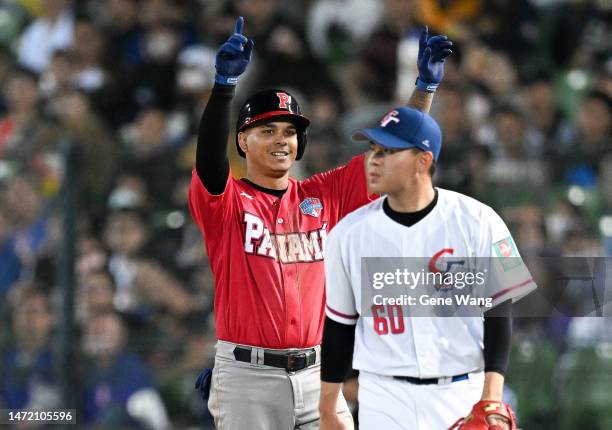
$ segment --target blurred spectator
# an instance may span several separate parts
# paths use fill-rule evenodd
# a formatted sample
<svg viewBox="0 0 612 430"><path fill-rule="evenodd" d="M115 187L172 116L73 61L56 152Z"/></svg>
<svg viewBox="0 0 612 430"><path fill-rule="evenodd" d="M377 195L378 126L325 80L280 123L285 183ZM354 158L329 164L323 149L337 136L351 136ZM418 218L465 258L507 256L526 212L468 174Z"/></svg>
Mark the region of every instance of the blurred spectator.
<svg viewBox="0 0 612 430"><path fill-rule="evenodd" d="M104 63L109 65L109 70L115 74L114 78L125 79L129 76L121 76L121 72L125 72L126 70L129 51L128 49L130 41L137 36L140 29L138 4L138 0L104 0L100 13L96 18L97 22L101 27L107 44L104 54Z"/></svg>
<svg viewBox="0 0 612 430"><path fill-rule="evenodd" d="M600 175L599 182L601 185L601 192L603 203L603 211L606 213L612 213L612 153L608 152L604 157L600 165ZM609 239L612 235L608 234Z"/></svg>
<svg viewBox="0 0 612 430"><path fill-rule="evenodd" d="M33 279L36 268L42 258L49 258L53 239L48 216L44 210L42 196L34 178L23 175L19 175L11 179L3 193L3 201L7 208L11 208L9 215L9 222L13 229L11 239L15 251L19 257L24 270L24 274L28 280Z"/></svg>
<svg viewBox="0 0 612 430"><path fill-rule="evenodd" d="M606 69L604 73L595 76L595 81L594 88L604 93L610 98L612 98L612 62L608 62L605 67Z"/></svg>
<svg viewBox="0 0 612 430"><path fill-rule="evenodd" d="M19 43L18 54L19 52L19 62L25 67L37 73L42 73L48 66L53 51L57 49L63 49L73 44L74 35L74 19L71 11L68 6L68 0L42 0L43 15L32 22L24 32Z"/></svg>
<svg viewBox="0 0 612 430"><path fill-rule="evenodd" d="M117 289L114 301L115 306L119 311L127 312L146 320L152 317L151 313L156 309L162 312L168 312L175 315L184 315L191 310L192 304L188 296L180 282L153 260L144 259L145 246L149 240L151 233L145 224L142 214L135 211L123 211L114 213L110 216L105 231L105 242L111 253L109 260L109 269L114 278Z"/></svg>
<svg viewBox="0 0 612 430"><path fill-rule="evenodd" d="M140 106L159 106L167 109L171 107L174 98L173 87L167 83L175 81L177 55L181 49L193 43L194 32L186 22L181 3L167 0L152 0L141 4L141 9L138 15L140 25L136 31L128 31L131 37L126 41L123 49L126 65L133 78L132 96L134 101ZM125 14L129 16L129 7L122 10Z"/></svg>
<svg viewBox="0 0 612 430"><path fill-rule="evenodd" d="M491 151L486 147L477 144L472 135L472 129L470 119L467 112L464 100L465 94L461 87L449 85L444 87L437 97L434 109L444 137L444 152L437 163L436 170L437 174L436 179L441 187L452 189L470 195L477 196L481 194L487 180L486 172L488 167Z"/></svg>
<svg viewBox="0 0 612 430"><path fill-rule="evenodd" d="M174 317L178 317L186 315L194 309L195 305L181 283L170 273L162 268L162 266L153 262L142 261L137 265L136 278L135 280L138 291L146 305L154 306L160 315L169 315Z"/></svg>
<svg viewBox="0 0 612 430"><path fill-rule="evenodd" d="M110 52L119 53L126 42L132 36L138 25L138 2L135 0L105 0L101 9L103 15L98 17L104 27L104 33L109 43L108 50L108 60L116 60L121 58L121 55L110 55Z"/></svg>
<svg viewBox="0 0 612 430"><path fill-rule="evenodd" d="M190 174L183 174L175 179L172 194L171 205L165 210L157 210L152 217L153 237L148 247L150 255L155 255L156 259L166 268L171 270L183 283L187 283L196 270L207 264L206 251L203 245L202 236L197 226L192 220L188 212L187 196L188 186L191 179Z"/></svg>
<svg viewBox="0 0 612 430"><path fill-rule="evenodd" d="M88 275L88 274L103 271L107 266L107 254L100 240L99 240L94 236L84 234L77 238L77 256L75 264L76 273L77 277L81 279Z"/></svg>
<svg viewBox="0 0 612 430"><path fill-rule="evenodd" d="M97 314L114 310L114 302L115 288L112 278L109 273L101 270L94 272L89 272L81 277L76 293L77 297L76 303L77 303L76 309L77 319L83 323L90 319Z"/></svg>
<svg viewBox="0 0 612 430"><path fill-rule="evenodd" d="M36 76L25 70L16 70L7 80L3 89L7 108L6 112L0 119L0 159L5 159L17 164L19 168L26 167L40 171L44 169L43 154L57 144L58 135L54 133L49 123L41 116L39 93Z"/></svg>
<svg viewBox="0 0 612 430"><path fill-rule="evenodd" d="M13 61L11 57L9 52L0 45L0 89L4 88L8 79L11 75L12 70L13 66ZM6 96L3 91L0 91L0 118L5 114L6 106Z"/></svg>
<svg viewBox="0 0 612 430"><path fill-rule="evenodd" d="M202 45L193 45L182 50L178 58L178 70L176 83L179 96L185 96L190 98L189 104L204 104L208 98L208 94L214 83L214 75L215 53L213 50ZM199 120L201 109L196 112L188 112ZM192 108L196 106L189 106Z"/></svg>
<svg viewBox="0 0 612 430"><path fill-rule="evenodd" d="M584 96L577 114L577 124L566 130L564 138L559 149L560 155L560 177L567 183L585 186L592 186L596 183L600 163L606 154L610 153L612 146L612 103L610 97L598 91L593 91Z"/></svg>
<svg viewBox="0 0 612 430"><path fill-rule="evenodd" d="M119 211L124 209L145 210L149 210L151 205L146 183L143 178L137 175L126 173L117 178L115 186L111 192L108 199L108 208L114 211Z"/></svg>
<svg viewBox="0 0 612 430"><path fill-rule="evenodd" d="M117 427L126 427L140 425L148 429L165 429L170 427L165 407L158 393L152 386L147 366L139 357L125 349L126 333L123 323L116 313L106 312L94 316L88 321L84 331L83 350L88 360L83 376L85 384L84 391L84 421L86 425Z"/></svg>
<svg viewBox="0 0 612 430"><path fill-rule="evenodd" d="M519 95L515 91L518 79L518 72L516 66L506 54L500 51L491 50L477 43L472 43L466 46L465 61L463 62L464 68L464 72L474 85L482 86L489 92L494 104L505 103L513 104L518 103Z"/></svg>
<svg viewBox="0 0 612 430"><path fill-rule="evenodd" d="M543 209L535 205L520 206L510 207L504 210L503 215L504 220L511 226L517 245L518 243L520 253L524 257L541 256L545 250L547 242L546 230ZM531 265L530 270L534 271Z"/></svg>
<svg viewBox="0 0 612 430"><path fill-rule="evenodd" d="M554 19L548 21L550 35L546 38L550 40L548 48L553 64L557 67L577 67L597 69L610 57L610 34L611 30L609 16L611 9L610 2L606 1L595 0L575 3L558 2L553 8L549 8L544 12L552 15Z"/></svg>
<svg viewBox="0 0 612 430"><path fill-rule="evenodd" d="M281 2L277 0L233 0L231 3L235 11L235 15L244 16L249 35L254 42L254 66L250 78L255 88L292 87L299 86L302 91L308 90L329 81L324 67L313 55L305 35L304 27L301 22L292 22L290 17L281 10ZM257 67L261 64L268 64L274 62L273 68Z"/></svg>
<svg viewBox="0 0 612 430"><path fill-rule="evenodd" d="M590 227L579 223L576 227L569 231L564 242L561 247L562 253L563 256L572 257L585 257L589 258L596 257L601 257L604 255L602 245L600 241Z"/></svg>
<svg viewBox="0 0 612 430"><path fill-rule="evenodd" d="M415 28L414 1L386 0L384 4L384 14L383 19L373 30L364 42L355 62L351 68L347 68L343 75L354 87L347 88L347 94L358 99L349 101L353 107L361 102L361 98L375 102L392 99L396 97L400 99L400 103L404 103L407 99L417 77L416 62L420 29Z"/></svg>
<svg viewBox="0 0 612 430"><path fill-rule="evenodd" d="M583 317L572 319L568 329L568 342L572 348L596 347L601 344L605 344L612 345L612 318L587 318Z"/></svg>
<svg viewBox="0 0 612 430"><path fill-rule="evenodd" d="M73 85L73 76L75 72L75 56L73 51L69 50L55 50L51 57L49 66L39 79L40 95L48 99L60 92L71 89Z"/></svg>
<svg viewBox="0 0 612 430"><path fill-rule="evenodd" d="M51 348L51 332L54 323L48 298L42 291L29 286L22 286L16 293L16 299L13 303L13 312L12 325L15 344L2 354L0 361L0 404L3 408L26 409L46 409L59 407L59 399L54 380L54 363Z"/></svg>
<svg viewBox="0 0 612 430"><path fill-rule="evenodd" d="M136 311L139 304L136 290L135 281L137 270L136 266L138 258L148 240L150 234L144 223L142 215L134 211L123 211L114 213L109 217L104 230L104 242L110 252L108 263L108 268L114 279L117 289L117 309L121 311Z"/></svg>
<svg viewBox="0 0 612 430"><path fill-rule="evenodd" d="M485 140L484 143L492 147L495 156L520 158L537 157L542 154L543 148L541 137L536 134L527 124L524 116L519 109L511 105L501 105L493 111L493 135L489 141Z"/></svg>
<svg viewBox="0 0 612 430"><path fill-rule="evenodd" d="M214 292L214 284L211 270L209 266L207 266L208 261L206 260L193 274L191 281L193 288L196 292L194 296L194 300L197 304L197 308L212 310L213 308Z"/></svg>
<svg viewBox="0 0 612 430"><path fill-rule="evenodd" d="M33 14L36 14L40 11L32 10L28 10L24 1L7 1L0 3L0 12L3 16L2 21L2 25L0 25L0 47L4 47L15 46L24 29L24 26Z"/></svg>
<svg viewBox="0 0 612 430"><path fill-rule="evenodd" d="M487 2L476 22L478 27L479 39L488 46L503 51L513 58L515 63L522 66L526 64L530 64L527 60L537 61L529 57L533 52L540 34L537 24L537 15L531 0L495 0Z"/></svg>
<svg viewBox="0 0 612 430"><path fill-rule="evenodd" d="M12 286L20 279L22 269L20 260L14 247L14 243L9 236L11 229L9 221L8 211L0 203L0 300L5 299L7 294ZM3 307L0 304L0 309Z"/></svg>
<svg viewBox="0 0 612 430"><path fill-rule="evenodd" d="M137 90L140 84L139 62L134 61L134 40L137 40L142 29L138 19L139 15L138 0L105 0L100 9L100 13L96 18L96 22L99 26L106 42L104 51L102 64L107 67L108 79L107 84L108 98L99 103L103 105L102 114L114 126L133 120L135 114L140 106L140 101Z"/></svg>
<svg viewBox="0 0 612 430"><path fill-rule="evenodd" d="M307 18L307 29L309 42L319 57L334 61L342 60L350 53L354 46L358 46L365 41L377 25L383 14L382 3L374 0L348 0L344 1L324 0L318 0L312 7ZM264 0L269 2L272 0Z"/></svg>
<svg viewBox="0 0 612 430"><path fill-rule="evenodd" d="M142 111L135 123L127 129L125 137L125 153L124 157L125 163L124 169L144 179L147 193L154 197L155 206L169 207L173 183L172 179L176 168L177 148L171 144L166 113L160 109L150 108Z"/></svg>
<svg viewBox="0 0 612 430"><path fill-rule="evenodd" d="M404 103L410 96L416 79L418 75L416 64L418 56L420 31L421 33L423 25L418 20L414 1L405 2L398 0L387 0L386 5L386 13L387 19L391 21L396 33L401 37L397 50L397 82L394 96L397 103ZM459 53L457 45L453 48L454 54L454 58L446 60L445 70L449 75L454 75L455 62L459 62L458 55ZM384 72L382 69L378 71L377 76Z"/></svg>
<svg viewBox="0 0 612 430"><path fill-rule="evenodd" d="M85 93L73 89L63 91L56 96L55 101L56 114L64 135L72 139L79 149L80 186L81 190L80 203L84 209L94 212L103 210L104 200L110 189L117 162L118 151L116 144L111 135L99 118L91 109L90 102Z"/></svg>
<svg viewBox="0 0 612 430"><path fill-rule="evenodd" d="M74 31L75 38L73 50L75 61L75 71L73 79L74 84L79 88L89 93L100 91L107 82L106 72L102 67L102 59L105 48L105 44L101 34L92 22L81 20L76 23Z"/></svg>
<svg viewBox="0 0 612 430"><path fill-rule="evenodd" d="M312 113L310 117L312 123L308 133L308 144L309 151L304 153L304 158L302 163L309 172L322 172L330 169L337 165L340 159L345 159L346 148L342 147L343 138L338 127L342 110L340 91L338 88L330 88L326 90L320 89L311 95L309 108Z"/></svg>
<svg viewBox="0 0 612 430"><path fill-rule="evenodd" d="M541 135L544 142L544 148L546 153L550 154L556 150L554 146L559 138L559 128L562 121L562 113L555 104L554 95L554 90L551 77L547 74L542 73L528 80L523 87L523 93L524 104L526 111L526 117L531 127Z"/></svg>
<svg viewBox="0 0 612 430"><path fill-rule="evenodd" d="M429 26L436 32L447 34L456 39L460 40L467 37L471 34L470 27L475 21L481 12L481 0L449 0L445 1L437 0L415 0L421 21Z"/></svg>
<svg viewBox="0 0 612 430"><path fill-rule="evenodd" d="M548 163L541 156L543 152L542 142L538 135L528 128L522 113L514 107L507 105L502 105L493 112L493 125L491 138L482 142L491 148L492 158L487 167L488 182L492 185L490 200L498 205L505 204L532 202L538 201L549 181ZM524 187L527 182L530 187Z"/></svg>
<svg viewBox="0 0 612 430"><path fill-rule="evenodd" d="M559 199L552 203L545 220L546 229L548 234L549 243L556 247L562 244L569 232L575 229L579 223L581 218L581 215L577 207L565 200Z"/></svg>
<svg viewBox="0 0 612 430"><path fill-rule="evenodd" d="M203 368L214 366L215 340L214 329L208 321L208 317L202 311L181 320L179 324L168 325L161 339L157 342L150 361L155 372L157 384L163 396L169 412L178 418L172 423L178 427L189 421L184 419L186 415L190 413L200 417L205 429L215 429L213 420L205 404L201 400L200 394L192 389L194 381Z"/></svg>

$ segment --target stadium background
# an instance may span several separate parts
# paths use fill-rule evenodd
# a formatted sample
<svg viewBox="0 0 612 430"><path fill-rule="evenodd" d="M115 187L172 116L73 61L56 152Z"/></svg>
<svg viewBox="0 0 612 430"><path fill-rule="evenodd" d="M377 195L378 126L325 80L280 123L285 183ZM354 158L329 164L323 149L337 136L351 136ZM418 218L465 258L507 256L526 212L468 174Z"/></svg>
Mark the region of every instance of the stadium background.
<svg viewBox="0 0 612 430"><path fill-rule="evenodd" d="M419 31L424 24L456 41L455 53L446 63L446 74L431 111L443 128L444 144L435 179L438 185L469 194L493 206L506 219L524 256L612 256L612 175L611 116L612 77L610 1L516 0L307 0L297 1L261 0L3 0L0 11L0 408L77 406L81 424L99 427L163 428L165 422L177 428L209 428L210 418L192 387L199 370L212 362L214 339L212 308L213 281L199 232L189 218L185 195L194 158L197 123L213 82L215 49L230 35L236 15L245 16L245 33L255 41L254 60L238 86L237 105L254 89L280 87L294 92L312 121L305 158L295 166L294 176L303 177L333 167L365 149L349 141L350 130L373 122L392 105L406 102L415 81ZM549 318L516 319L508 384L524 429L612 429L612 324L607 318L572 318L561 312ZM66 297L74 298L75 325L72 331L65 313ZM232 169L238 177L244 173L243 161L232 151ZM582 306L568 294L565 305L574 311ZM70 196L76 189L77 211L70 213ZM74 241L74 273L70 271L71 237Z"/></svg>

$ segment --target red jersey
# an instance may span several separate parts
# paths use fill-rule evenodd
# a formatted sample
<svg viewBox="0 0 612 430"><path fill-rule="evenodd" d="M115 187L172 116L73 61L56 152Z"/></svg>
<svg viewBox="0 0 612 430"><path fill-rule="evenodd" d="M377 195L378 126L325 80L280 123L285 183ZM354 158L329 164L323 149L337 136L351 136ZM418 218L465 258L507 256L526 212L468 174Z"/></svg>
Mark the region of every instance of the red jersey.
<svg viewBox="0 0 612 430"><path fill-rule="evenodd" d="M244 181L235 179L229 174L224 192L218 196L208 193L194 168L189 194L189 206L192 216L202 231L215 281L215 297L214 302L217 338L224 341L269 348L305 348L320 344L323 330L325 297L325 276L323 262L325 242L328 233L342 217L370 201L368 194L364 168L364 155L353 158L348 164L301 181L290 178L288 188L281 198L259 191Z"/></svg>

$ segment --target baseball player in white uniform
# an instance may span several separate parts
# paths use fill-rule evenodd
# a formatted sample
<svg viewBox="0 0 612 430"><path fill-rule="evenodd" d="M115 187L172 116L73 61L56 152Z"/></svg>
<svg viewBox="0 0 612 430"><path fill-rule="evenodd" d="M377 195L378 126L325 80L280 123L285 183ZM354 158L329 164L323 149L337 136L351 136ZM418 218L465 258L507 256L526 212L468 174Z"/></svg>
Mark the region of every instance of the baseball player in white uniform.
<svg viewBox="0 0 612 430"><path fill-rule="evenodd" d="M443 430L455 425L462 429L515 429L515 418L510 408L502 402L504 375L508 361L511 333L511 303L537 288L504 222L491 208L468 196L432 186L432 177L441 147L441 132L435 120L425 113L406 107L399 107L386 114L377 127L359 130L352 139L369 141L370 149L367 159L367 177L370 191L384 196L348 215L331 231L326 248L326 317L322 348L321 430L343 429L334 409L343 378L351 364L359 371L359 429L378 429ZM370 280L362 280L363 257L419 257L413 261L428 262L421 273L448 272L448 263L442 263L442 257L464 258L454 261L459 265L469 259L481 261L475 265L483 269L482 303L484 315L467 317L411 316L411 307L384 303L380 296L373 303Z"/></svg>

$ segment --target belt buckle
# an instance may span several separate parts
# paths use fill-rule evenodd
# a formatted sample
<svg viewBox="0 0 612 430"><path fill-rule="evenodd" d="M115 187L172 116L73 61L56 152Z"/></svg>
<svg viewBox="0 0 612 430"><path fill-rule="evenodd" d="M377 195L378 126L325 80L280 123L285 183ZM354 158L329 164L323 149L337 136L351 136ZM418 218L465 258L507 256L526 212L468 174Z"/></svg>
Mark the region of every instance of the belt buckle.
<svg viewBox="0 0 612 430"><path fill-rule="evenodd" d="M289 372L295 372L299 370L302 370L305 366L298 369L293 367L296 365L296 360L299 358L305 358L307 354L301 353L291 353L287 355L287 365L286 370Z"/></svg>
<svg viewBox="0 0 612 430"><path fill-rule="evenodd" d="M311 350L306 353L306 367L313 365L316 363L316 352L315 350Z"/></svg>
<svg viewBox="0 0 612 430"><path fill-rule="evenodd" d="M447 385L451 383L452 383L452 378L454 377L439 377L438 380L437 384L440 385Z"/></svg>

